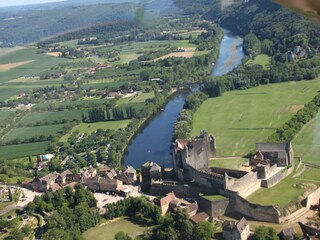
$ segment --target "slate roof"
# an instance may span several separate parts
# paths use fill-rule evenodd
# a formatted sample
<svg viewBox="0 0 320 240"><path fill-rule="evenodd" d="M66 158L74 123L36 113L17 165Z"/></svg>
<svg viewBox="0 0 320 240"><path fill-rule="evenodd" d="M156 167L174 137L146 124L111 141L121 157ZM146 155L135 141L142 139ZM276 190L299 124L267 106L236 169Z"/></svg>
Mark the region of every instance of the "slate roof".
<svg viewBox="0 0 320 240"><path fill-rule="evenodd" d="M131 166L127 167L127 168L124 172L125 174L129 174L130 173L135 174L136 172L136 170Z"/></svg>
<svg viewBox="0 0 320 240"><path fill-rule="evenodd" d="M288 147L288 143L257 143L256 146L256 152L287 152Z"/></svg>
<svg viewBox="0 0 320 240"><path fill-rule="evenodd" d="M150 171L160 171L161 173L161 168L158 164L154 163L153 162L152 168L151 166Z"/></svg>

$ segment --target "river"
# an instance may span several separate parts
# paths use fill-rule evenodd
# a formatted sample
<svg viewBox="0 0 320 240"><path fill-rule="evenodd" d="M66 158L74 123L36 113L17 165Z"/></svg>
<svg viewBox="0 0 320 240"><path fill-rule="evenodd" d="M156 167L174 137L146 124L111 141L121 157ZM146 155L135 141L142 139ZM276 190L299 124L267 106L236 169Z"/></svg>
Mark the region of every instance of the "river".
<svg viewBox="0 0 320 240"><path fill-rule="evenodd" d="M172 167L172 158L170 152L172 134L174 123L182 109L185 101L186 93L181 93L170 100L166 105L163 112L159 112L154 118L149 121L130 143L124 156L124 165L130 165L136 168L138 168L144 163L148 161L153 161L166 167ZM224 30L225 34L221 43L219 56L212 72L212 76L217 76L222 75L230 71L241 63L243 56L242 44L243 40L239 36L235 36L227 30Z"/></svg>

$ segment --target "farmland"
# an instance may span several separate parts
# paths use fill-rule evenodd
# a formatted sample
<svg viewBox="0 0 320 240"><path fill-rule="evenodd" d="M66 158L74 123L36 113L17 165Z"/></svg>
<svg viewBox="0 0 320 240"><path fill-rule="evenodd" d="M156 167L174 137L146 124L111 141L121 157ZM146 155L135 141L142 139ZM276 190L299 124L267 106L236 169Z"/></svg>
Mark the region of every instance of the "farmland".
<svg viewBox="0 0 320 240"><path fill-rule="evenodd" d="M318 133L320 132L320 114L319 112L315 119L308 123L296 137L293 142L294 152L295 150L295 156L300 157L301 157L303 161L312 163L320 165L320 137Z"/></svg>
<svg viewBox="0 0 320 240"><path fill-rule="evenodd" d="M49 142L47 141L45 142L40 142L24 144L13 145L5 146L0 146L0 154L1 158L8 159L14 159L25 156L45 153L48 147Z"/></svg>
<svg viewBox="0 0 320 240"><path fill-rule="evenodd" d="M33 125L39 123L44 123L51 124L55 122L67 121L65 122L67 122L75 120L81 121L82 119L82 115L83 111L81 110L71 110L67 111L47 112L35 112L29 113L20 120L18 124L22 125L23 126Z"/></svg>
<svg viewBox="0 0 320 240"><path fill-rule="evenodd" d="M0 64L10 64L20 62L28 61L32 61L24 65L13 68L4 72L0 72L0 77L1 81L0 82L3 83L10 80L19 78L25 76L34 76L60 63L67 61L67 60L60 58L53 57L43 54L37 53L37 49L33 48L27 48L8 53L0 57Z"/></svg>
<svg viewBox="0 0 320 240"><path fill-rule="evenodd" d="M33 127L28 127L14 128L8 133L4 136L3 137L2 142L7 142L12 141L18 138L19 139L23 140L28 139L34 137L38 137L42 135L45 136L61 134L64 125L62 124L58 124L54 125L41 126Z"/></svg>
<svg viewBox="0 0 320 240"><path fill-rule="evenodd" d="M283 125L304 104L310 101L316 94L320 87L320 80L315 80L311 81L291 82L277 84L273 84L252 88L248 90L239 90L225 93L222 97L207 99L195 113L193 121L192 136L198 135L201 129L205 129L217 138L218 152L219 156L246 155L254 148L256 142L263 142L279 127Z"/></svg>

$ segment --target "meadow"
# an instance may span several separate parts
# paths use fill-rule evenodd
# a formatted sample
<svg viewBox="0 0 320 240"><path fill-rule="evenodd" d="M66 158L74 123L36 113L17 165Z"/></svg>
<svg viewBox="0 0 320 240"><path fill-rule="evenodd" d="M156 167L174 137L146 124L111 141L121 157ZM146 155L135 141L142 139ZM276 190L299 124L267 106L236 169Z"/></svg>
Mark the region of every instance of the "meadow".
<svg viewBox="0 0 320 240"><path fill-rule="evenodd" d="M320 134L319 136L320 130L320 113L318 113L315 119L314 119L307 124L298 134L293 141L293 145L294 151L296 157L301 157L302 161L307 162L308 162L320 165Z"/></svg>
<svg viewBox="0 0 320 240"><path fill-rule="evenodd" d="M260 65L262 66L264 70L268 70L270 68L271 58L271 57L265 54L259 54L261 55L257 55L254 59L250 59L246 64L255 64Z"/></svg>
<svg viewBox="0 0 320 240"><path fill-rule="evenodd" d="M0 126L2 126L5 122L8 117L12 114L14 114L14 112L12 111L2 111L1 109L0 114Z"/></svg>
<svg viewBox="0 0 320 240"><path fill-rule="evenodd" d="M121 218L111 222L107 223L102 223L99 225L84 232L83 236L85 239L106 240L113 240L116 234L120 231L122 231L126 233L131 237L133 238L143 234L143 233L147 228L146 224L142 222L138 222L136 221L138 220L125 217L126 218Z"/></svg>
<svg viewBox="0 0 320 240"><path fill-rule="evenodd" d="M14 128L7 133L3 138L2 141L4 142L8 142L18 138L22 140L27 139L34 137L38 137L42 135L46 136L53 135L61 134L64 124L58 124L54 125L39 126L33 127L28 127Z"/></svg>
<svg viewBox="0 0 320 240"><path fill-rule="evenodd" d="M280 127L287 121L300 109L315 96L320 88L320 80L291 82L276 84L265 85L245 90L241 90L226 92L222 97L207 99L196 112L193 119L192 136L197 136L202 128L217 138L217 143L218 157L225 156L242 156L247 154L254 149L255 143L266 141L269 136L279 127Z"/></svg>
<svg viewBox="0 0 320 240"><path fill-rule="evenodd" d="M0 147L0 158L8 159L14 159L30 155L34 155L46 153L46 151L48 147L49 141L44 141L46 142L40 142L24 144L15 145L1 146Z"/></svg>

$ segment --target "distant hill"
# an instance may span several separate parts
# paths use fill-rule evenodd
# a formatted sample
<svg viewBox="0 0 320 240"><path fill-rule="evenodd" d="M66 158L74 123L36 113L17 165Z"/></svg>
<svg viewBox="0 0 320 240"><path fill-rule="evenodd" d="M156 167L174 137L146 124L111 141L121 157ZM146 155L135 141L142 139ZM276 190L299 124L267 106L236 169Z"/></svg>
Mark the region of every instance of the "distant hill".
<svg viewBox="0 0 320 240"><path fill-rule="evenodd" d="M83 6L77 6L61 7L43 10L21 10L5 12L1 13L0 18L0 41L2 47L9 46L13 46L19 44L24 44L38 41L42 38L75 29L83 28L101 23L117 21L125 21L134 19L139 8L139 5L132 3L123 3L121 4L99 4Z"/></svg>

